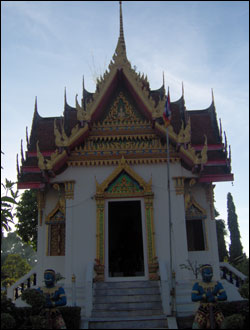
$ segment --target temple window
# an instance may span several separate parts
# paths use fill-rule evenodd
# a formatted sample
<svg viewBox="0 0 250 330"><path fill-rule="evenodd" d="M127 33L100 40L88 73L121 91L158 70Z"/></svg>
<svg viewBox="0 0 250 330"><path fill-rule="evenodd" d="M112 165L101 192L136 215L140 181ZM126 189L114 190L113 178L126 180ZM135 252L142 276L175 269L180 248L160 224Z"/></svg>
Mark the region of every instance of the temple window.
<svg viewBox="0 0 250 330"><path fill-rule="evenodd" d="M46 223L48 226L48 255L51 256L64 256L65 254L65 217L63 213L59 209Z"/></svg>
<svg viewBox="0 0 250 330"><path fill-rule="evenodd" d="M197 203L193 197L191 197L189 201L186 204L186 227L187 239L188 251L202 251L206 250L207 246L206 245L205 223L206 215L206 211Z"/></svg>
<svg viewBox="0 0 250 330"><path fill-rule="evenodd" d="M188 251L200 251L205 250L204 230L203 229L203 220L201 219L187 219L186 222L187 237Z"/></svg>

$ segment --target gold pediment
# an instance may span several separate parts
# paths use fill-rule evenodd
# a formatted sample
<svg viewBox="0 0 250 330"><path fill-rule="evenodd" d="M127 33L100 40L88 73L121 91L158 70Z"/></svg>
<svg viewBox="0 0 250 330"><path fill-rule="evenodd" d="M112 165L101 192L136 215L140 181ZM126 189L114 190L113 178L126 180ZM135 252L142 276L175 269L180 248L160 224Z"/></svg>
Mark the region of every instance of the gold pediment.
<svg viewBox="0 0 250 330"><path fill-rule="evenodd" d="M96 181L96 198L102 196L109 197L113 195L119 196L130 195L143 195L152 194L152 177L148 183L142 178L127 164L123 156L119 162L118 166L115 169L109 176L109 177L100 184Z"/></svg>
<svg viewBox="0 0 250 330"><path fill-rule="evenodd" d="M128 124L141 122L143 118L136 111L125 96L123 92L120 92L113 103L108 113L102 123L107 125L108 124L113 125L118 124Z"/></svg>
<svg viewBox="0 0 250 330"><path fill-rule="evenodd" d="M195 201L194 197L191 197L189 193L185 194L185 210L186 218L189 219L202 219L206 218L207 214L205 209L199 205L200 204Z"/></svg>

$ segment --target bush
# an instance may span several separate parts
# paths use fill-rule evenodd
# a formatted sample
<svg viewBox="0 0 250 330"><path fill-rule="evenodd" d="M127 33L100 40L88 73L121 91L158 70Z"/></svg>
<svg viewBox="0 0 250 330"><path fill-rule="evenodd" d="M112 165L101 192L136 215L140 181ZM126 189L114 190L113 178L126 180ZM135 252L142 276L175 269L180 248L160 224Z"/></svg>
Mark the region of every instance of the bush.
<svg viewBox="0 0 250 330"><path fill-rule="evenodd" d="M249 278L248 278L243 285L239 288L239 292L242 297L248 299L249 299Z"/></svg>
<svg viewBox="0 0 250 330"><path fill-rule="evenodd" d="M40 314L45 306L45 299L44 295L40 292L34 289L26 289L22 294L21 298L33 307L17 307L13 304L11 300L4 297L1 301L1 312L4 314L8 314L3 316L1 329L9 329L14 328L16 323L16 329L48 329L47 324L47 320ZM80 329L81 311L81 307L66 307L68 306L58 308L60 311L68 329ZM15 323L14 325L13 320Z"/></svg>
<svg viewBox="0 0 250 330"><path fill-rule="evenodd" d="M243 315L239 314L234 314L225 318L221 327L223 329L242 329L244 328L245 318Z"/></svg>
<svg viewBox="0 0 250 330"><path fill-rule="evenodd" d="M18 324L18 329L32 329L31 323L30 323L30 327L27 326L29 320L29 323L30 321L30 317L32 314L32 308L30 307L16 307L13 315L16 321L16 324Z"/></svg>
<svg viewBox="0 0 250 330"><path fill-rule="evenodd" d="M80 329L81 313L81 308L79 307L60 307L59 309L66 324L67 329Z"/></svg>
<svg viewBox="0 0 250 330"><path fill-rule="evenodd" d="M42 316L38 315L34 315L30 316L30 321L32 325L32 329L48 329L48 323L46 319Z"/></svg>
<svg viewBox="0 0 250 330"><path fill-rule="evenodd" d="M15 308L15 304L12 303L11 299L7 298L6 295L1 297L1 312L4 313L9 313L13 314L16 307Z"/></svg>
<svg viewBox="0 0 250 330"><path fill-rule="evenodd" d="M32 314L34 315L39 314L40 311L44 308L45 308L46 300L45 296L40 292L35 289L27 289L22 293L21 298L23 300L28 304L32 306Z"/></svg>
<svg viewBox="0 0 250 330"><path fill-rule="evenodd" d="M16 324L15 319L8 313L1 313L1 329L14 329Z"/></svg>

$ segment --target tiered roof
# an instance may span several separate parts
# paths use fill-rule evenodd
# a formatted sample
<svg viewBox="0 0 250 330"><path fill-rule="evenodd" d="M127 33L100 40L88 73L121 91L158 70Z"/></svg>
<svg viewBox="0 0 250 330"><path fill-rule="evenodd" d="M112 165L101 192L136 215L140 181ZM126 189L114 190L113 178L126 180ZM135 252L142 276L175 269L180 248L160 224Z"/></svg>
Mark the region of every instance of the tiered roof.
<svg viewBox="0 0 250 330"><path fill-rule="evenodd" d="M149 163L166 161L166 154L164 148L166 133L162 118L163 111L166 100L166 93L164 83L159 90L151 90L146 76L136 73L127 58L123 29L121 1L120 4L120 33L116 49L108 69L97 82L95 93L89 93L84 87L80 106L76 95L75 107L68 105L65 92L64 116L44 118L39 115L36 100L31 132L25 158L22 155L22 165L20 171L18 165L18 188L43 188L57 175L65 170L80 155L82 166L91 165L114 164L122 157L133 163ZM196 174L200 182L229 181L234 180L230 165L231 159L227 152L227 143L222 141L222 131L218 126L214 101L206 110L187 110L185 106L184 94L177 102L171 102L172 119L169 129L169 137L171 146L170 153L171 159L179 159L184 167ZM136 157L129 152L100 152L98 156L85 152L75 152L84 149L90 139L106 144L103 150L108 150L108 143L112 138L115 143L119 140L136 141L137 145L155 135L163 146L154 151L140 147L141 152ZM113 116L113 122L107 122L108 111L112 108L112 104L118 104L120 99L126 108L128 120L119 121Z"/></svg>

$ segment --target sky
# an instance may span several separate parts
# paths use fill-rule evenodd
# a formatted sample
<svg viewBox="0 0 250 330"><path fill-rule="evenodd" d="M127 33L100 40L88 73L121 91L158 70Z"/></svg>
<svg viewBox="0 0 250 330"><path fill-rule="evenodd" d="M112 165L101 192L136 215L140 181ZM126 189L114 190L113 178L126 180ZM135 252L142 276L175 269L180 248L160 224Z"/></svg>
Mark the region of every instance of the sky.
<svg viewBox="0 0 250 330"><path fill-rule="evenodd" d="M186 110L200 110L208 108L212 101L212 88L218 118L222 123L222 128L226 133L228 145L231 145L233 182L217 182L215 189L215 206L221 218L227 221L227 193L231 192L236 207L243 248L248 255L249 245L249 5L248 1L123 1L123 23L128 59L136 70L147 75L151 89L161 88L163 72L165 76L165 84L170 90L171 102L181 98L183 82ZM26 151L26 126L30 135L35 99L37 96L38 112L43 117L63 116L64 107L64 90L66 86L68 104L75 107L75 94L82 95L82 80L84 75L85 88L90 92L95 92L95 78L105 72L114 53L119 34L119 1L1 1L1 115L2 167L1 173L2 181L6 178L16 182L16 154L20 154L21 138Z"/></svg>

